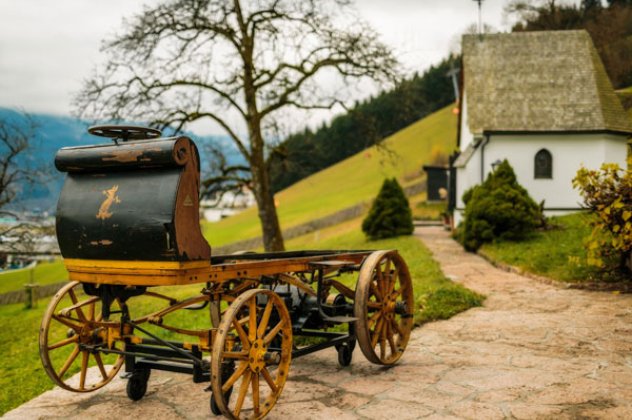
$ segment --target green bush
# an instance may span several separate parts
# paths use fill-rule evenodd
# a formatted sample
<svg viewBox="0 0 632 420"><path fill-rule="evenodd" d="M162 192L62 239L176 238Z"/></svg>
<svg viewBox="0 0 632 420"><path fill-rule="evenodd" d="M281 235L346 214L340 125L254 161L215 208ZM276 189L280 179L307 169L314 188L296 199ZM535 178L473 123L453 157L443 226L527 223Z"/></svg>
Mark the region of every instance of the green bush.
<svg viewBox="0 0 632 420"><path fill-rule="evenodd" d="M515 174L509 163L505 159L488 177L483 183L464 193L463 198L465 205L465 218L462 230L462 242L467 251L476 251L483 243L490 242L496 239L505 239L516 240L521 239L540 225L543 219L541 209L529 195L527 191L517 182Z"/></svg>
<svg viewBox="0 0 632 420"><path fill-rule="evenodd" d="M412 213L407 199L401 187L395 178L392 179L385 179L380 191L371 208L367 217L363 220L362 227L363 232L372 240L388 238L403 235L411 235L414 229L412 218Z"/></svg>

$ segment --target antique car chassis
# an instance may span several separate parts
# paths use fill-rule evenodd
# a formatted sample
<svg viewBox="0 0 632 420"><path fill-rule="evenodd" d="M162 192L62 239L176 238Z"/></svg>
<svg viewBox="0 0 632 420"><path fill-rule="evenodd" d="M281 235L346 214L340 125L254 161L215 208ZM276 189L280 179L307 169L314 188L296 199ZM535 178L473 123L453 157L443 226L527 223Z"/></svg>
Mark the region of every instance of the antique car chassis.
<svg viewBox="0 0 632 420"><path fill-rule="evenodd" d="M161 370L192 374L194 383L209 381L211 412L233 418L260 418L270 412L287 381L291 359L335 346L340 366L350 365L356 340L363 354L372 364L391 365L398 361L405 350L413 323L414 300L410 275L402 257L394 250L377 251L305 251L270 253L245 253L212 256L206 260L184 261L165 261L86 259L64 256L71 280L52 299L42 321L39 340L41 357L46 372L57 385L69 391L88 392L101 388L113 379L124 364L128 398L138 401L145 395L151 370ZM186 329L170 323L167 318L182 311L208 311L206 324L197 329ZM190 285L201 285L200 295L181 299L170 297L155 287ZM161 307L139 316L132 316L132 308L143 299ZM349 281L340 279L350 273L359 275L355 287L348 287ZM165 335L181 337L185 340L166 339Z"/></svg>

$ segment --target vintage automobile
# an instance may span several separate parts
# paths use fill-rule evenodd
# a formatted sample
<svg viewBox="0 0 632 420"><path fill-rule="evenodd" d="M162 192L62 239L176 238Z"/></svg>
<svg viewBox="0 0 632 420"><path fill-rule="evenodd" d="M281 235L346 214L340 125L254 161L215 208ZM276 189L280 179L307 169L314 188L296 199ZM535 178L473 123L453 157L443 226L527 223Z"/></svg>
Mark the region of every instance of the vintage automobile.
<svg viewBox="0 0 632 420"><path fill-rule="evenodd" d="M395 250L362 251L344 250L213 255L200 229L198 203L200 179L199 153L193 141L186 137L161 138L158 130L129 126L97 126L88 130L93 134L113 139L114 143L65 148L56 153L55 166L67 174L57 207L56 222L58 242L71 280L52 299L42 321L39 338L40 354L46 372L55 383L68 391L89 392L105 386L125 365L128 398L139 401L145 394L152 369L192 374L193 382L209 382L211 412L231 418L262 418L274 407L288 378L291 359L335 346L340 366L350 365L356 341L365 357L372 363L390 366L399 360L407 345L413 323L414 298L407 264ZM195 318L195 328L182 326L183 320Z"/></svg>

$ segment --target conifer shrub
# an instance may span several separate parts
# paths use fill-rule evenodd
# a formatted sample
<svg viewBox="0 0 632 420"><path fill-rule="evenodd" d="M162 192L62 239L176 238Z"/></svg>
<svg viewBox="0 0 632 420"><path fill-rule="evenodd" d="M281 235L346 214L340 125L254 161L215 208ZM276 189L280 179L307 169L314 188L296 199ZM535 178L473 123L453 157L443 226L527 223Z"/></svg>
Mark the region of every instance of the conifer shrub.
<svg viewBox="0 0 632 420"><path fill-rule="evenodd" d="M529 195L526 189L518 183L514 171L506 159L492 172L482 184L474 187L463 194L463 200L465 204L465 218L461 231L461 237L462 243L466 250L474 252L484 243L493 241L497 239L520 240L540 225L543 219L541 209Z"/></svg>
<svg viewBox="0 0 632 420"><path fill-rule="evenodd" d="M411 235L414 229L412 218L412 214L407 197L405 195L403 190L395 178L391 179L385 179L380 191L373 204L367 217L363 220L362 227L363 232L372 240L388 238L403 235Z"/></svg>

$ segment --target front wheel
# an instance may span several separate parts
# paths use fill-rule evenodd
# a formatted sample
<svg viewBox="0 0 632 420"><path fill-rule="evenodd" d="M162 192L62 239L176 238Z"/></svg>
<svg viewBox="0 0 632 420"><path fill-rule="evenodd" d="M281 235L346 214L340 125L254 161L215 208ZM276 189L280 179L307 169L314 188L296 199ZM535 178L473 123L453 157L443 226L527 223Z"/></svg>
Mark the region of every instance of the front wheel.
<svg viewBox="0 0 632 420"><path fill-rule="evenodd" d="M272 408L278 399L287 379L292 354L292 327L289 313L282 299L274 291L263 289L251 289L239 295L224 314L213 345L211 364L211 386L217 409L230 419L247 418L258 419L264 417ZM234 370L228 378L224 378L222 366L234 361Z"/></svg>
<svg viewBox="0 0 632 420"><path fill-rule="evenodd" d="M101 298L84 294L82 285L78 282L70 282L59 290L52 299L43 317L39 332L39 353L46 373L61 388L76 392L89 392L101 388L114 378L124 362L124 357L120 355L105 356L98 350L108 346L103 334L106 325L113 323L120 324L120 317L126 309L114 301L112 305L117 305L111 313L116 313L117 319L102 320L102 303ZM80 373L78 381L73 376L76 372ZM111 346L115 347L120 344L114 341ZM119 350L124 350L121 342Z"/></svg>

